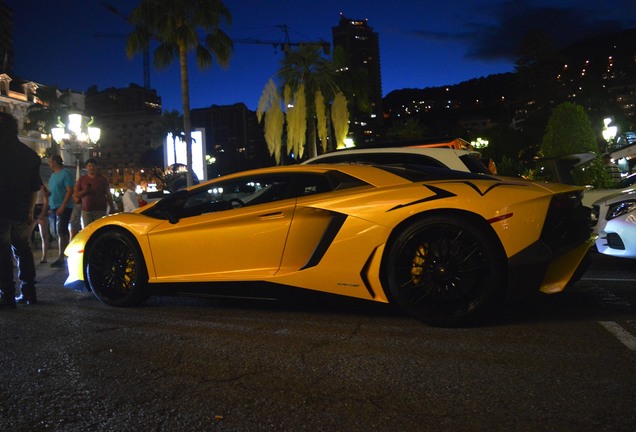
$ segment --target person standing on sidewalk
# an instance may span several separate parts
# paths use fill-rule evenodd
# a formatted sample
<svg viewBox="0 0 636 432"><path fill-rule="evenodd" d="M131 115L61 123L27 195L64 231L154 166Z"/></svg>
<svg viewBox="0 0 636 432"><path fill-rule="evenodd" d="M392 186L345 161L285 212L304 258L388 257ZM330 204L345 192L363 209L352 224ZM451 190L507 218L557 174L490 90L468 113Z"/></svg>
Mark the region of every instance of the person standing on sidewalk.
<svg viewBox="0 0 636 432"><path fill-rule="evenodd" d="M41 160L37 154L18 139L18 127L16 119L8 113L0 112L0 149L6 162L0 172L0 251L0 308L16 308L16 300L21 303L36 304L35 267L30 241L31 237L31 226L37 193L42 184L40 173ZM13 263L14 255L18 264L18 278L21 282L21 295L16 299Z"/></svg>
<svg viewBox="0 0 636 432"><path fill-rule="evenodd" d="M602 157L603 162L605 170L607 173L612 183L618 183L622 178L620 167L616 164L612 162L611 154L605 153Z"/></svg>
<svg viewBox="0 0 636 432"><path fill-rule="evenodd" d="M34 219L31 225L30 232L33 232L36 225L38 225L41 243L41 249L42 253L40 263L41 264L47 263L47 259L49 246L49 231L48 202L50 194L45 184L43 184L37 194L36 203L34 213Z"/></svg>
<svg viewBox="0 0 636 432"><path fill-rule="evenodd" d="M58 258L51 265L51 267L63 267L65 263L64 255L64 251L69 242L69 223L74 204L72 197L74 189L74 182L73 175L63 167L63 161L60 155L54 154L49 157L49 165L52 171L48 186L50 194L49 199L49 204L50 210L54 218L58 240Z"/></svg>
<svg viewBox="0 0 636 432"><path fill-rule="evenodd" d="M123 212L131 212L138 208L139 204L138 196L136 192L136 184L132 181L127 181L127 189L124 194L122 199L123 207Z"/></svg>
<svg viewBox="0 0 636 432"><path fill-rule="evenodd" d="M109 208L113 213L115 209L108 181L104 176L98 173L98 165L97 160L91 158L86 161L86 166L87 174L81 176L77 182L74 195L77 199L81 200L81 215L83 228L98 219L107 215Z"/></svg>

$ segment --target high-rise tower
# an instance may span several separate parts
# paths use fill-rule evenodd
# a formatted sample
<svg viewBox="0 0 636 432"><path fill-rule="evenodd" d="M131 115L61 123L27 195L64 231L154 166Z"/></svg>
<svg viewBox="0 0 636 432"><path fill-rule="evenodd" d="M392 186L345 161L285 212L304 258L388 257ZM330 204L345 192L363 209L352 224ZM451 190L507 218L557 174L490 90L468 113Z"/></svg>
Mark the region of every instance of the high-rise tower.
<svg viewBox="0 0 636 432"><path fill-rule="evenodd" d="M350 131L357 146L373 143L378 135L382 124L382 92L380 62L379 37L368 24L367 20L357 20L348 18L341 14L339 25L332 28L333 44L335 48L339 47L343 49L345 57L345 65L358 88L362 86L366 92L366 100L369 105L365 108L356 103L351 106L351 122Z"/></svg>

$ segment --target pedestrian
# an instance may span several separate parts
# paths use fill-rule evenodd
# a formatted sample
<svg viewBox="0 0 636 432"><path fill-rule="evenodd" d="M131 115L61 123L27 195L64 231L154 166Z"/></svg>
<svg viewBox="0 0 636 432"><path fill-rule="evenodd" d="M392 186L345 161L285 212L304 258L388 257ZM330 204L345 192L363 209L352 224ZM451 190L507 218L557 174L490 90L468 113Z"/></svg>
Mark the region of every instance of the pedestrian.
<svg viewBox="0 0 636 432"><path fill-rule="evenodd" d="M69 229L70 233L69 240L71 240L80 232L82 228L81 217L81 199L77 198L75 194L73 194L73 207L70 218L69 223ZM76 178L76 184L78 179Z"/></svg>
<svg viewBox="0 0 636 432"><path fill-rule="evenodd" d="M127 189L123 195L122 201L123 203L123 212L131 212L139 207L139 200L138 196L136 192L136 184L132 181L127 182Z"/></svg>
<svg viewBox="0 0 636 432"><path fill-rule="evenodd" d="M8 113L0 112L0 147L4 160L11 162L5 163L0 173L0 242L0 308L14 309L17 303L33 304L37 302L35 282L36 272L30 241L33 215L37 193L42 184L40 173L41 160L37 154L18 139L18 125L16 119ZM13 264L14 256L18 265L18 278L20 282L20 295L16 298Z"/></svg>
<svg viewBox="0 0 636 432"><path fill-rule="evenodd" d="M43 184L37 194L37 195L34 213L34 219L30 228L31 234L37 224L38 226L41 242L41 257L40 264L47 263L48 250L49 246L49 235L48 198L50 194L47 187Z"/></svg>
<svg viewBox="0 0 636 432"><path fill-rule="evenodd" d="M64 251L69 242L69 224L74 204L72 197L74 189L74 182L73 175L63 167L63 160L60 155L55 154L49 157L49 163L52 173L49 181L48 188L50 193L49 200L50 213L53 215L58 241L58 257L51 265L51 267L63 267L65 262L64 255Z"/></svg>
<svg viewBox="0 0 636 432"><path fill-rule="evenodd" d="M610 154L606 153L603 156L603 161L605 169L610 178L612 183L616 183L622 179L621 172L619 166L612 162Z"/></svg>
<svg viewBox="0 0 636 432"><path fill-rule="evenodd" d="M80 177L75 188L75 197L81 200L81 215L83 228L98 219L107 215L109 210L114 211L114 204L110 190L110 186L107 179L98 172L98 161L92 158L87 160L86 165L87 174Z"/></svg>

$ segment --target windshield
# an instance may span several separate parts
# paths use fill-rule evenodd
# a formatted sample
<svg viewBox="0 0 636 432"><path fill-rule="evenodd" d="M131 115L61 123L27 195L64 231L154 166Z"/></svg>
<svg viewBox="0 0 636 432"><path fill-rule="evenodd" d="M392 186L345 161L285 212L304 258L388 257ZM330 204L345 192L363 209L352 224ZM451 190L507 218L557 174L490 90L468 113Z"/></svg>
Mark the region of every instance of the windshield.
<svg viewBox="0 0 636 432"><path fill-rule="evenodd" d="M394 164L390 165L379 165L376 167L413 182L438 180L461 179L466 179L493 180L494 178L483 174L466 172L462 171L457 171L445 168L429 167L423 167L418 165L406 164Z"/></svg>

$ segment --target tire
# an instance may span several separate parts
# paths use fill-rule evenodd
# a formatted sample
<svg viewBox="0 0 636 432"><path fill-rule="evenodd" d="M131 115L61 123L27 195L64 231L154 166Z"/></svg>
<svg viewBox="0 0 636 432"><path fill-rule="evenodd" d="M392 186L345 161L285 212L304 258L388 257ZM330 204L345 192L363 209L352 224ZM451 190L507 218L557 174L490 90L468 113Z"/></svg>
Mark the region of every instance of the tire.
<svg viewBox="0 0 636 432"><path fill-rule="evenodd" d="M388 248L383 269L384 281L391 299L410 315L430 325L450 327L473 325L489 315L503 298L505 283L505 256L496 238L480 225L457 215L431 217L413 222L398 234Z"/></svg>
<svg viewBox="0 0 636 432"><path fill-rule="evenodd" d="M99 300L108 305L120 307L139 305L149 297L147 272L142 254L135 240L128 233L118 230L110 230L98 234L90 243L85 254L85 279L93 293Z"/></svg>

